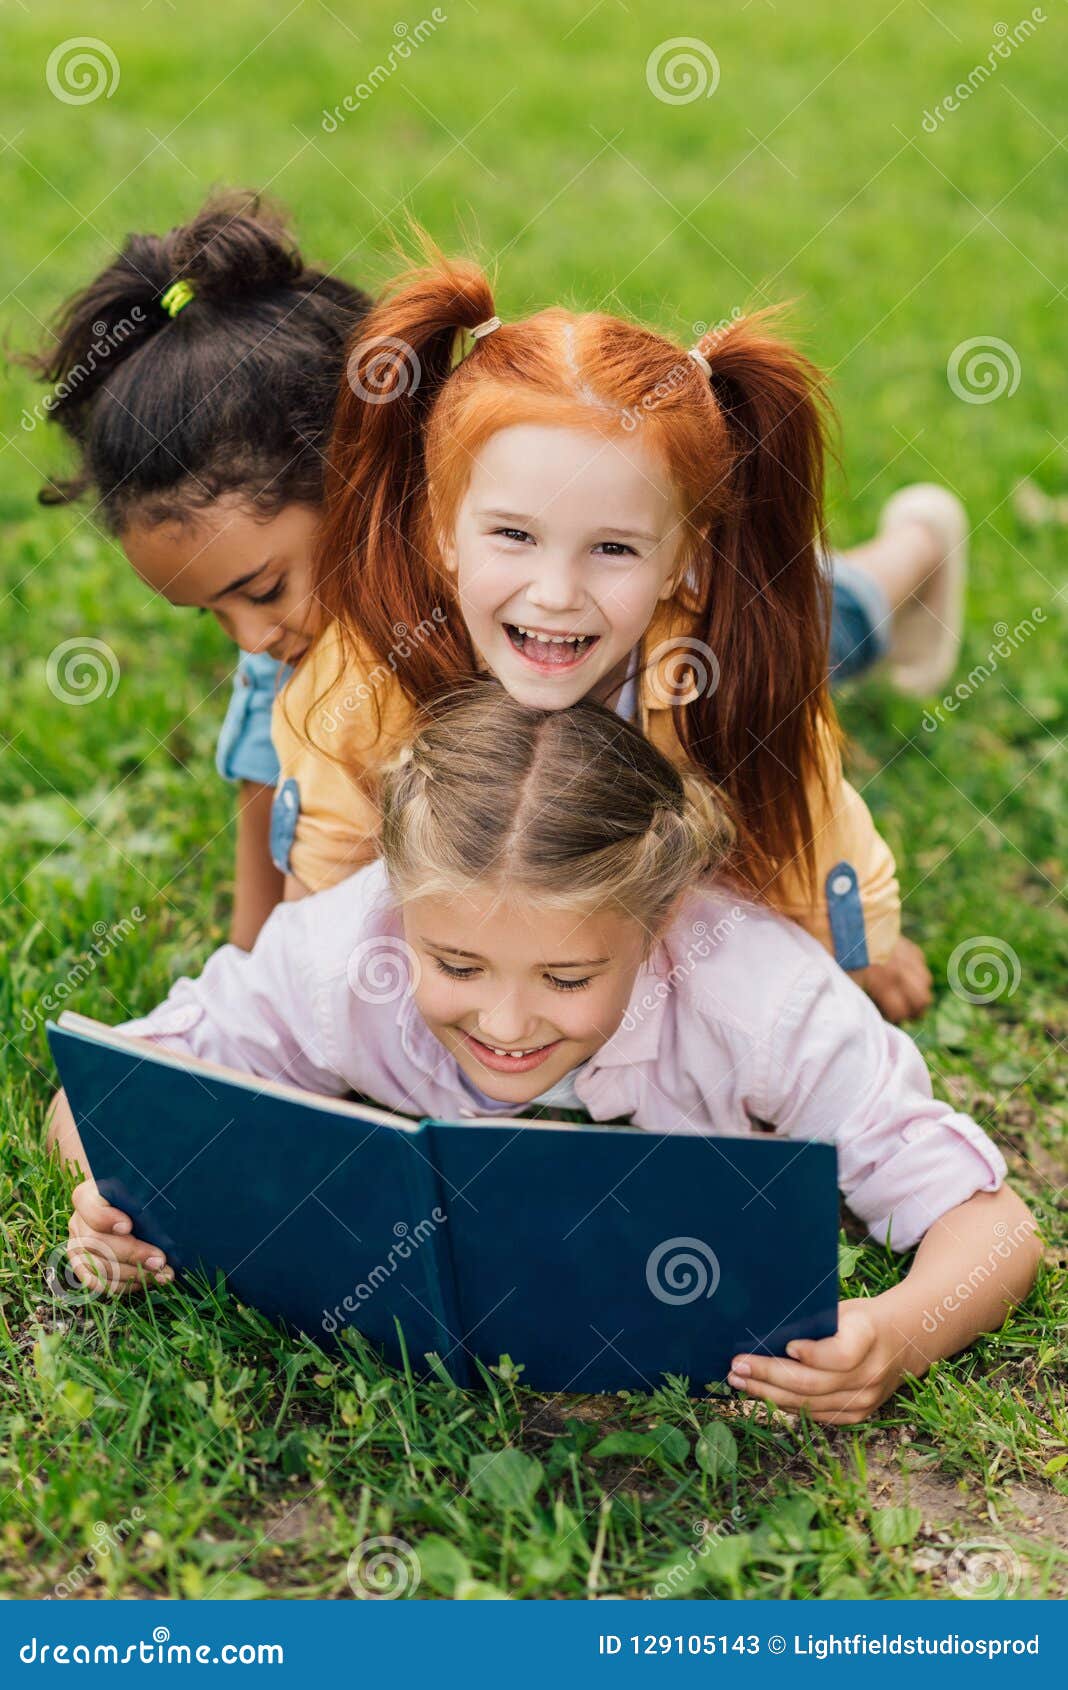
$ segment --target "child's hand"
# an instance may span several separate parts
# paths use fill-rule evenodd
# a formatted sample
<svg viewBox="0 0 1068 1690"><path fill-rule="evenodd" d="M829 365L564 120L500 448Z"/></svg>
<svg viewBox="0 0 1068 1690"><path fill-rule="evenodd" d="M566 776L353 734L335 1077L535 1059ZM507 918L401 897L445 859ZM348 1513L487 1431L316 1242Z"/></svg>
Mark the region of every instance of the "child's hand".
<svg viewBox="0 0 1068 1690"><path fill-rule="evenodd" d="M787 1346L789 1355L797 1359L738 1354L733 1361L728 1383L788 1411L806 1409L814 1421L827 1424L854 1424L867 1418L894 1392L904 1375L897 1336L879 1316L878 1299L856 1299L838 1303L839 1329L835 1336L814 1340L795 1340Z"/></svg>
<svg viewBox="0 0 1068 1690"><path fill-rule="evenodd" d="M92 1179L85 1179L75 1189L73 1195L74 1210L68 1225L68 1257L79 1280L90 1289L115 1294L143 1288L151 1276L161 1285L173 1280L173 1270L167 1266L164 1251L132 1236L132 1223L127 1215L105 1202Z"/></svg>
<svg viewBox="0 0 1068 1690"><path fill-rule="evenodd" d="M912 941L901 936L884 963L869 965L862 969L850 971L853 979L872 999L886 1020L894 1024L917 1017L925 1012L932 1002L932 977L927 967L923 953Z"/></svg>

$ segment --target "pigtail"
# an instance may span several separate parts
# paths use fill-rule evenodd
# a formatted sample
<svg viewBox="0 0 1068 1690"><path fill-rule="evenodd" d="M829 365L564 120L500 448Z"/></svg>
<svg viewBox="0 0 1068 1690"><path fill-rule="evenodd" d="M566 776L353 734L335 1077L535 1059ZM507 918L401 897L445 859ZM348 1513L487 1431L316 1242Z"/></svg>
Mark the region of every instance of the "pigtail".
<svg viewBox="0 0 1068 1690"><path fill-rule="evenodd" d="M765 332L766 312L740 319L698 346L727 438L727 483L709 501L714 511L696 564L702 610L698 636L717 657L718 686L704 690L680 712L681 736L692 759L724 787L736 814L746 820L745 878L766 897L777 870L795 863L809 887L815 874L811 793L825 788L828 744L837 745L838 730L826 683L830 587L822 556L826 408L819 372L800 353Z"/></svg>
<svg viewBox="0 0 1068 1690"><path fill-rule="evenodd" d="M405 694L419 703L440 689L444 676L470 672L474 658L461 617L443 611L443 583L426 490L425 438L428 419L454 364L460 331L471 331L494 316L493 297L488 280L473 262L448 262L424 239L427 265L406 272L370 313L351 340L337 404L327 472L326 511L319 554L319 599L347 643L356 637L379 661L390 661ZM433 628L433 640L424 640L418 631ZM395 662L399 644L404 662Z"/></svg>

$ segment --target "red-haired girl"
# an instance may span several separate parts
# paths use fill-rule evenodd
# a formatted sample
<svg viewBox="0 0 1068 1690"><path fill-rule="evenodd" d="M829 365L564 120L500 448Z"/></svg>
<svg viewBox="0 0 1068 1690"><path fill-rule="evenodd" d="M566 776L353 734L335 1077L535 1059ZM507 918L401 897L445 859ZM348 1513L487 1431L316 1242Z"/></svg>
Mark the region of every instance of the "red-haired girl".
<svg viewBox="0 0 1068 1690"><path fill-rule="evenodd" d="M660 334L608 316L554 309L502 326L486 276L474 265L437 258L401 279L359 327L335 415L317 588L329 624L276 704L273 735L281 769L273 829L275 856L301 891L332 885L374 854L377 772L410 732L413 710L465 676L488 669L520 703L558 709L590 696L631 719L672 759L704 773L729 800L738 838L729 869L747 891L793 917L819 938L896 1019L926 1005L929 979L918 952L901 939L895 866L860 797L842 778L838 728L828 692L829 574L821 546L824 424L818 373L756 314L708 334L688 353ZM939 489L913 490L889 512L882 563L898 570L913 616L891 661L913 683L952 661L956 590L964 538L958 505ZM473 337L465 357L455 360L462 330Z"/></svg>

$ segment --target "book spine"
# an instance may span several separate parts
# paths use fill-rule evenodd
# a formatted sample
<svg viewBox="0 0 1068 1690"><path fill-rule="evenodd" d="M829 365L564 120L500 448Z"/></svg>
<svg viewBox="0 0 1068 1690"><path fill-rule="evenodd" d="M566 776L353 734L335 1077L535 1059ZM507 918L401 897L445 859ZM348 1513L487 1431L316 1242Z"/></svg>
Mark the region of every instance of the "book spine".
<svg viewBox="0 0 1068 1690"><path fill-rule="evenodd" d="M473 1371L463 1340L464 1336L457 1293L451 1236L450 1211L437 1159L434 1129L429 1123L423 1123L417 1140L421 1153L416 1167L415 1158L410 1158L408 1183L415 1213L426 1212L435 1220L434 1230L428 1243L421 1247L420 1255L425 1264L424 1278L427 1300L437 1334L436 1350L450 1375L459 1386L466 1387L473 1383Z"/></svg>

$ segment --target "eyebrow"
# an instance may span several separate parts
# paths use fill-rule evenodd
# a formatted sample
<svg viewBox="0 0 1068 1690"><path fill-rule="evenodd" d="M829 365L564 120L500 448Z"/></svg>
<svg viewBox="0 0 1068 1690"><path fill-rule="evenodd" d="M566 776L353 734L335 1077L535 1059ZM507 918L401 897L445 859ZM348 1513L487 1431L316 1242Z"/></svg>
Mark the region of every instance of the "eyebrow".
<svg viewBox="0 0 1068 1690"><path fill-rule="evenodd" d="M420 941L427 948L470 960L481 962L487 960L479 954L442 944L420 934ZM538 965L544 968L557 969L582 968L604 965L612 960L608 956L599 958L578 960L572 959L555 962L543 962Z"/></svg>
<svg viewBox="0 0 1068 1690"><path fill-rule="evenodd" d="M651 544L659 544L663 537L638 528L632 529L605 526L597 527L595 531L600 534L617 538L641 539ZM476 517L496 519L513 523L518 526L526 526L532 524L536 519L522 514L494 509L486 509L475 512Z"/></svg>
<svg viewBox="0 0 1068 1690"><path fill-rule="evenodd" d="M259 576L274 562L273 558L267 560L255 569L235 579L217 593L211 596L209 602L214 603L223 597L240 589L248 584Z"/></svg>

